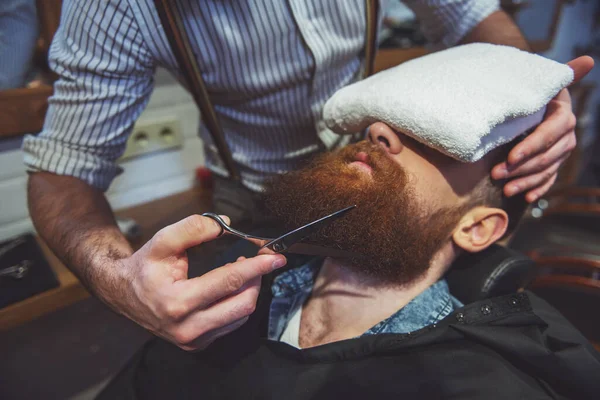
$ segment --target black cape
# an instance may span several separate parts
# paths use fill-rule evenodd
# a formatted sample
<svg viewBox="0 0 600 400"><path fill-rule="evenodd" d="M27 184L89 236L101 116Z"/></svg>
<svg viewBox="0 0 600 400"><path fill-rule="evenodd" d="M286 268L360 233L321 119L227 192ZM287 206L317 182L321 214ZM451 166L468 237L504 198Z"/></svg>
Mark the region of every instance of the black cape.
<svg viewBox="0 0 600 400"><path fill-rule="evenodd" d="M600 399L600 357L587 340L561 315L547 303L529 292L517 293L473 303L457 310L439 323L409 334L384 334L367 336L300 350L286 344L266 339L271 277L264 280L256 311L242 328L216 341L207 350L197 353L189 353L157 338L145 345L100 395L99 399L303 399L443 399Z"/></svg>

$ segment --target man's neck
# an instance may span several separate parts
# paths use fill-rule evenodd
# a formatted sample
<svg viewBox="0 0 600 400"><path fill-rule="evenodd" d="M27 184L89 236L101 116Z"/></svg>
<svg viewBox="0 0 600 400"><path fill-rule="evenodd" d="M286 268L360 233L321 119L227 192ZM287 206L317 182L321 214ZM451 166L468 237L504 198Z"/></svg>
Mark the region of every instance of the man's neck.
<svg viewBox="0 0 600 400"><path fill-rule="evenodd" d="M303 308L300 327L299 342L301 348L310 347L359 336L378 323L391 316L439 279L440 274L432 272L433 268L423 277L409 285L400 286L385 284L376 280L362 276L335 259L327 258L324 263L315 281L311 295Z"/></svg>

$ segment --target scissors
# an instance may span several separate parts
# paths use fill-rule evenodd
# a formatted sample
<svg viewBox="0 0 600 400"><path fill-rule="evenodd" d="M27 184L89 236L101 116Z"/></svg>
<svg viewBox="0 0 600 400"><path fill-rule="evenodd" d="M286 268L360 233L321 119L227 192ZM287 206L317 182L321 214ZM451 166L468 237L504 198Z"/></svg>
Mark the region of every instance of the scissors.
<svg viewBox="0 0 600 400"><path fill-rule="evenodd" d="M219 237L224 234L230 234L242 238L260 246L261 248L266 248L276 253L282 253L287 252L291 253L333 257L340 258L347 258L352 257L352 253L340 249L330 248L308 243L302 243L301 241L313 233L328 225L335 220L343 216L357 206L352 205L316 220L282 235L276 238L268 238L247 234L239 231L229 226L218 214L212 213L205 213L201 215L215 220L220 225L221 229Z"/></svg>

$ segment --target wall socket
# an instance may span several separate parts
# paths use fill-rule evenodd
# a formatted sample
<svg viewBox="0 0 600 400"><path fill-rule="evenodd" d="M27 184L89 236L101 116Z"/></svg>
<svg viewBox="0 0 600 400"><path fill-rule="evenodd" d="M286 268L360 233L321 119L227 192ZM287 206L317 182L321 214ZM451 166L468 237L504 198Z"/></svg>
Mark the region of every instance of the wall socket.
<svg viewBox="0 0 600 400"><path fill-rule="evenodd" d="M126 150L119 160L128 160L139 156L161 151L182 147L183 143L183 134L182 134L179 121L175 118L166 118L136 123L131 134L127 141Z"/></svg>

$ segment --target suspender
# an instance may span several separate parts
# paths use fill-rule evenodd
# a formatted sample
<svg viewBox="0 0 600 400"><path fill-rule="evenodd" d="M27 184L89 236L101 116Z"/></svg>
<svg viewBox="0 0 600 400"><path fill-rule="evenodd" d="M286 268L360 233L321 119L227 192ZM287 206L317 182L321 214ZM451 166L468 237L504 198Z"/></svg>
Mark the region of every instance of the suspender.
<svg viewBox="0 0 600 400"><path fill-rule="evenodd" d="M377 21L377 6L378 0L365 0L366 16L366 32L364 50L365 48L365 62L363 78L370 76L373 72L375 55L377 48L377 30L378 26Z"/></svg>
<svg viewBox="0 0 600 400"><path fill-rule="evenodd" d="M202 116L217 149L220 157L229 173L229 178L241 183L241 177L232 157L231 152L225 138L200 70L197 60L194 54L178 8L173 0L153 0L173 53L183 74L183 78L190 90L196 104L201 112ZM366 77L372 74L375 55L377 47L376 41L377 35L377 6L378 0L365 0L366 16L366 29L364 53L365 61L363 76Z"/></svg>
<svg viewBox="0 0 600 400"><path fill-rule="evenodd" d="M240 175L233 160L230 150L224 137L222 129L215 112L199 68L196 58L193 53L191 45L175 2L171 0L155 0L154 2L160 19L173 52L185 80L200 111L217 149L220 157L228 171L230 179L241 181Z"/></svg>

